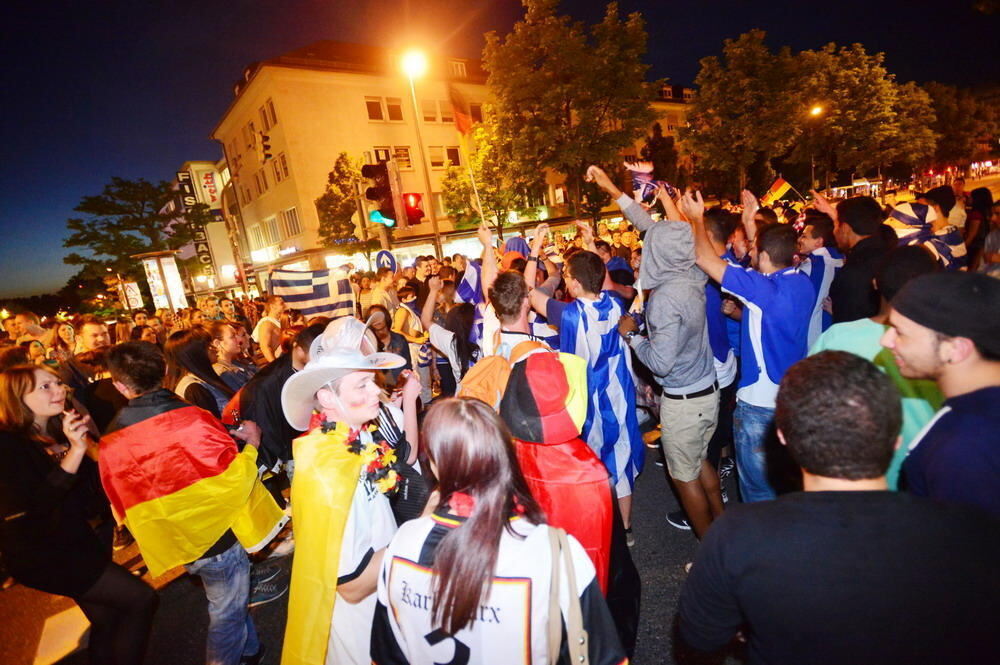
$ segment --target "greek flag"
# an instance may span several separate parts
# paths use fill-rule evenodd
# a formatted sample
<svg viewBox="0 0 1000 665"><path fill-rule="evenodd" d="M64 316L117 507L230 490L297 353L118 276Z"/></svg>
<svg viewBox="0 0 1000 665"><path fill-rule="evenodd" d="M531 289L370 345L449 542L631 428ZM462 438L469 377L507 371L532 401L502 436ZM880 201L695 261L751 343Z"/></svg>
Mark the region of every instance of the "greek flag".
<svg viewBox="0 0 1000 665"><path fill-rule="evenodd" d="M283 298L290 309L299 310L305 317L322 316L336 318L355 315L355 306L354 293L347 273L341 270L296 271L283 270L275 270L270 273L270 290L272 294Z"/></svg>
<svg viewBox="0 0 1000 665"><path fill-rule="evenodd" d="M831 286L837 272L844 264L844 256L835 248L820 247L813 251L799 266L799 270L809 276L816 292L816 296L808 332L808 345L810 349L822 332L832 325L832 315L823 310L823 301L828 297Z"/></svg>
<svg viewBox="0 0 1000 665"><path fill-rule="evenodd" d="M596 301L577 299L565 308L560 323L559 347L561 351L573 353L588 361L587 379L590 398L587 416L581 436L601 459L620 488L625 481L630 490L642 467L645 453L636 415L636 394L632 371L630 351L618 333L618 321L624 314L620 301L603 292Z"/></svg>
<svg viewBox="0 0 1000 665"><path fill-rule="evenodd" d="M469 261L465 272L457 284L455 299L457 303L470 303L477 305L484 302L485 298L481 286L481 267L476 263Z"/></svg>

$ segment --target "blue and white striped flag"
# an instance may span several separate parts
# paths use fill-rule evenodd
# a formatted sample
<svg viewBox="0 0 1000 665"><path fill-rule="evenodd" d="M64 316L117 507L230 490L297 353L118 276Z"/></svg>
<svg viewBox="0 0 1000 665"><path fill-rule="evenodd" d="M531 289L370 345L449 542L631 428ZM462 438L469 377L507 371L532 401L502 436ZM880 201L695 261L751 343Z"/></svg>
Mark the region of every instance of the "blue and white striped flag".
<svg viewBox="0 0 1000 665"><path fill-rule="evenodd" d="M645 453L636 413L636 391L632 371L630 350L618 333L618 321L625 313L619 300L602 291L599 299L593 301L578 299L568 304L563 313L559 328L559 350L579 356L588 362L587 380L590 399L587 416L581 436L604 463L620 491L632 488L635 479L643 467Z"/></svg>
<svg viewBox="0 0 1000 665"><path fill-rule="evenodd" d="M456 292L455 299L457 303L470 303L477 305L484 302L485 298L481 286L481 268L479 264L469 261L466 270L456 286Z"/></svg>
<svg viewBox="0 0 1000 665"><path fill-rule="evenodd" d="M307 271L273 270L270 275L270 289L272 294L283 298L289 308L297 310L307 318L315 316L326 316L332 318L355 315L355 300L348 274L342 270L328 270Z"/></svg>

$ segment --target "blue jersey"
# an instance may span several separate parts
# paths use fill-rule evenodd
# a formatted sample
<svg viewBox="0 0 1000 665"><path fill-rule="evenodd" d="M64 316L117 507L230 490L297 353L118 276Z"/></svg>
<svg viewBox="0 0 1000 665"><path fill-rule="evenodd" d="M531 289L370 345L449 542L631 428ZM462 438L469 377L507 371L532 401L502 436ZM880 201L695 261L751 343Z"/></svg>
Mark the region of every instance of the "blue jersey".
<svg viewBox="0 0 1000 665"><path fill-rule="evenodd" d="M808 346L812 347L822 332L829 328L832 324L832 314L823 310L823 302L829 295L830 287L838 271L844 264L844 256L835 248L820 247L813 251L799 266L800 271L807 275L812 283L816 294L816 298L812 311L808 335Z"/></svg>
<svg viewBox="0 0 1000 665"><path fill-rule="evenodd" d="M815 296L812 284L807 276L794 268L787 268L765 275L754 270L727 266L723 278L722 289L742 300L744 307L741 330L740 379L737 398L756 407L774 408L779 383L789 367L807 355L807 337Z"/></svg>

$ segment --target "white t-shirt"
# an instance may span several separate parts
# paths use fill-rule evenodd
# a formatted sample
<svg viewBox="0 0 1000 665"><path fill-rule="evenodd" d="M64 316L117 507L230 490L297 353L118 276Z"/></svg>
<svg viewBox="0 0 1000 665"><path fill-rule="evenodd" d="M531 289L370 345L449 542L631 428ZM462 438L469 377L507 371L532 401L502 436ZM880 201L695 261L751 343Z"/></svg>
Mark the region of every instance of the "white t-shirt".
<svg viewBox="0 0 1000 665"><path fill-rule="evenodd" d="M338 570L338 585L348 582L361 574L375 553L387 547L397 528L388 498L366 479L366 473L362 470L349 512L343 535ZM372 624L377 595L373 593L356 604L349 603L338 594L335 599L326 660L327 665L370 665L369 655ZM371 441L371 433L362 430L362 439Z"/></svg>
<svg viewBox="0 0 1000 665"><path fill-rule="evenodd" d="M438 513L403 524L385 553L378 583L378 603L388 611L378 611L377 621L381 621L378 644L373 644L373 662L392 664L403 661L389 655L398 648L410 665L428 665L452 662L459 656L467 665L548 665L547 630L552 563L548 527L535 525L522 518L513 520L511 526L517 535L504 531L501 537L493 584L486 602L481 606L476 619L451 638L432 626L433 574L428 562L421 559L455 523L453 518ZM596 614L589 612L594 603L582 602L584 608L584 626L591 634L591 663L620 663L624 657L604 602ZM575 573L577 591L582 598L601 593L595 579L594 568L581 545L571 535L568 540ZM565 618L569 605L568 588L563 567L559 603ZM384 630L384 621L388 621L390 631Z"/></svg>

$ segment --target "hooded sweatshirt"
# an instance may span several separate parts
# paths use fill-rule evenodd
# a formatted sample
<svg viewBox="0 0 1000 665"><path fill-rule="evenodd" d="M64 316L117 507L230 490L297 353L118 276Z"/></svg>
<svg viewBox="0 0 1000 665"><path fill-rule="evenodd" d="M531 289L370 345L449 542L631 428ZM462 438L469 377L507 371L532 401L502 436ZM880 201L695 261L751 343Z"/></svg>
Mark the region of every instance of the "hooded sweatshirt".
<svg viewBox="0 0 1000 665"><path fill-rule="evenodd" d="M694 240L691 225L678 221L662 221L653 224L646 229L640 275L642 287L651 291L644 308L649 337L633 336L631 345L639 358L652 372L666 393L676 395L689 394L710 387L717 380L707 328L705 287L707 277L695 264Z"/></svg>

